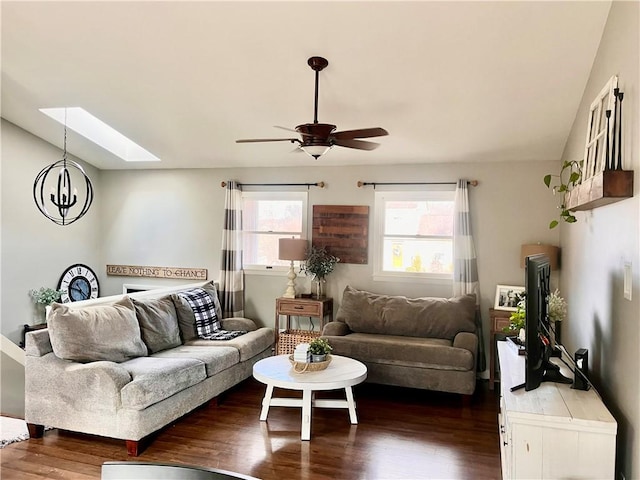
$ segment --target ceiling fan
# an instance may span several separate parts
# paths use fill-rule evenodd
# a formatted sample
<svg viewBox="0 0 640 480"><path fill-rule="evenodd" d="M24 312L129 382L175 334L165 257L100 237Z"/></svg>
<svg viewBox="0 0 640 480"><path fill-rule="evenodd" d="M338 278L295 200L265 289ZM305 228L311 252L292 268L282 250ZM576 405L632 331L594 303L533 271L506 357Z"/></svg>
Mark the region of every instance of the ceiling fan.
<svg viewBox="0 0 640 480"><path fill-rule="evenodd" d="M389 135L386 130L379 127L340 131L336 132L336 125L323 123L319 123L317 118L318 110L318 96L319 72L329 65L325 58L315 56L308 59L308 64L315 73L315 88L314 119L313 123L300 124L293 129L282 127L275 127L298 133L302 138L279 138L245 139L236 140L236 143L246 143L287 141L298 144L301 149L311 156L317 159L335 145L350 148L364 150L372 150L378 147L378 143L360 140L362 138L368 138Z"/></svg>

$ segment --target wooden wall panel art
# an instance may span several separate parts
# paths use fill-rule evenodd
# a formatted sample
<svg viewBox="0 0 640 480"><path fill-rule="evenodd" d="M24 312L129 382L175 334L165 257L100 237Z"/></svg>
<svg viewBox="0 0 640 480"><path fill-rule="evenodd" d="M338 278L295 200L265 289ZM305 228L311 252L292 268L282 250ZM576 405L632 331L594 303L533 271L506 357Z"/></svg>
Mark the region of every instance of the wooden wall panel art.
<svg viewBox="0 0 640 480"><path fill-rule="evenodd" d="M106 265L106 275L113 276L141 277L158 278L167 278L187 280L206 280L208 275L207 269L201 268L168 267L154 266L118 265Z"/></svg>
<svg viewBox="0 0 640 480"><path fill-rule="evenodd" d="M340 263L363 264L368 264L369 206L321 205L314 205L313 210L312 237L312 245L317 248L325 247L328 252L340 258Z"/></svg>

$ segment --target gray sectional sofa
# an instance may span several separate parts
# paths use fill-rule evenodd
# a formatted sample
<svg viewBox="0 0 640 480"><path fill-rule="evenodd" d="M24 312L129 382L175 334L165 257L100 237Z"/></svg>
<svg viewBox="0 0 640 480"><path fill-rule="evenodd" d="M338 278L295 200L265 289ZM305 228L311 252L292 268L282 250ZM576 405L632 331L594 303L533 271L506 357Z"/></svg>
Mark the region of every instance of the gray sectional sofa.
<svg viewBox="0 0 640 480"><path fill-rule="evenodd" d="M409 298L401 296L381 295L355 289L347 285L334 321L325 325L321 336L328 340L333 349L332 353L357 359L365 364L368 370L367 382L473 395L476 383L476 356L478 345L475 322L476 302L475 294L451 298Z"/></svg>
<svg viewBox="0 0 640 480"><path fill-rule="evenodd" d="M211 283L199 283L73 303L54 305L48 313L48 328L28 333L26 337L25 395L25 417L32 438L42 436L44 426L126 440L128 453L135 457L144 448L149 435L217 396L250 376L255 362L272 354L274 331L270 328L258 328L253 321L245 318L222 319L222 329L229 331L242 330L247 332L230 340L204 340L198 337L193 308L180 294L197 287L205 290L215 301L216 315L221 318L215 285Z"/></svg>

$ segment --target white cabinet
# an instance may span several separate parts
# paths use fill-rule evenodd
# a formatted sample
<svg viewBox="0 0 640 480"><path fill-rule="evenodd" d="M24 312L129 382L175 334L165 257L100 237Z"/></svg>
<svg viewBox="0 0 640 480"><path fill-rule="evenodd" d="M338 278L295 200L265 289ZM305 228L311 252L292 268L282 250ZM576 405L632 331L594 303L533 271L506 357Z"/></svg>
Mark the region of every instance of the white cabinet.
<svg viewBox="0 0 640 480"><path fill-rule="evenodd" d="M510 387L523 383L525 379L525 357L519 355L505 342L497 342L501 376L500 386L501 392L499 422L502 474L503 479L615 479L615 452L617 423L593 388L587 391L575 390L568 384L543 383L536 389L528 392L523 389L511 392ZM552 359L560 366L565 377L573 378L573 373L556 359Z"/></svg>

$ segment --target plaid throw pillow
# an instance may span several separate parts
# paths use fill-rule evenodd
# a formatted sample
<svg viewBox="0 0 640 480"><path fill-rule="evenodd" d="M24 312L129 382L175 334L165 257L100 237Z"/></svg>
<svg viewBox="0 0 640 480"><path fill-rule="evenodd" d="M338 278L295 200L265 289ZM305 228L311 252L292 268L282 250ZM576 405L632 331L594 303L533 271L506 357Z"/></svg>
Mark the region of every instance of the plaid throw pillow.
<svg viewBox="0 0 640 480"><path fill-rule="evenodd" d="M214 300L210 294L201 288L196 288L178 293L179 295L186 300L194 313L198 337L205 339L215 333L221 330L221 325L216 312Z"/></svg>

